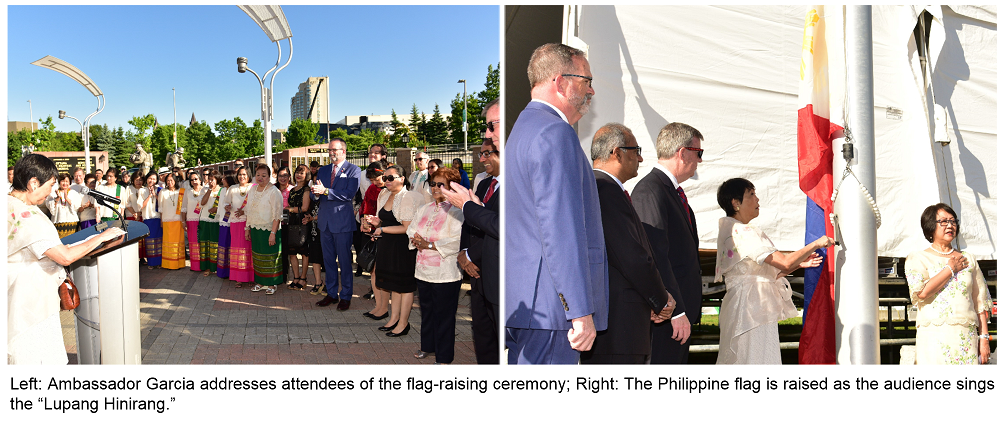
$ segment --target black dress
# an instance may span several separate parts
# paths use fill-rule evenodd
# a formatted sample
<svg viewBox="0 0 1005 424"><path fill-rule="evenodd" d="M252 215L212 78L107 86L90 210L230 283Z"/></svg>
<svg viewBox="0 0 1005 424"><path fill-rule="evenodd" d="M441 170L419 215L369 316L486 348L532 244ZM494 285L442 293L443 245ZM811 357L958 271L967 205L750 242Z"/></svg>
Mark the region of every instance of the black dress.
<svg viewBox="0 0 1005 424"><path fill-rule="evenodd" d="M377 238L376 265L376 284L377 288L400 293L410 293L415 291L417 287L414 275L417 251L408 249L409 239L406 234L391 234L381 233L381 237ZM381 227L388 227L402 225L390 211L380 207L377 214L381 221Z"/></svg>
<svg viewBox="0 0 1005 424"><path fill-rule="evenodd" d="M305 185L302 189L298 190L297 189L291 190L288 200L289 208L302 208L304 195L307 191L308 187ZM308 234L307 243L300 247L294 247L289 243L283 243L286 248L286 253L290 255L296 254L303 255L309 255L310 234ZM289 222L283 224L289 226L298 226L302 225L302 218L306 215L303 213L291 213L289 215ZM288 235L288 232L283 233Z"/></svg>

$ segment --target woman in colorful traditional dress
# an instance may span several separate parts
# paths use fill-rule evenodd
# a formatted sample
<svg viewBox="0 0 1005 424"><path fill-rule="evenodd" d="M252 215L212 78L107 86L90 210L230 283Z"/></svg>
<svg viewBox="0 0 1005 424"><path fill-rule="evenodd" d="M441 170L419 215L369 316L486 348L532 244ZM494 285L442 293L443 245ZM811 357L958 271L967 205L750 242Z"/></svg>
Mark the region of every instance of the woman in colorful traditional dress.
<svg viewBox="0 0 1005 424"><path fill-rule="evenodd" d="M378 199L378 207L377 216L368 217L368 226L363 228L363 232L368 232L374 228L372 236L378 239L375 268L377 289L390 292L391 305L390 316L387 324L378 328L393 338L407 334L411 327L408 321L416 288L415 271L416 250L409 250L410 241L405 231L413 219L424 198L422 193L408 190L409 184L400 166L391 163L384 172L383 178L386 190L380 192ZM375 297L379 305L386 297L377 291Z"/></svg>
<svg viewBox="0 0 1005 424"><path fill-rule="evenodd" d="M37 207L49 196L56 181L57 169L51 159L37 154L29 154L18 161L13 168L12 189L7 198L8 259L6 272L8 281L7 296L7 364L65 365L68 361L63 339L60 317L60 302L56 292L66 276L65 268L105 242L119 237L124 233L118 228L109 228L97 236L72 246L62 244L54 226Z"/></svg>
<svg viewBox="0 0 1005 424"><path fill-rule="evenodd" d="M256 185L250 192L246 212L248 216L245 231L245 238L251 241L256 286L251 291L256 292L264 290L268 295L274 294L277 286L283 282L281 253L282 248L281 237L279 226L282 219L283 206L281 193L274 185L269 183L270 170L267 165L259 164L256 169Z"/></svg>
<svg viewBox="0 0 1005 424"><path fill-rule="evenodd" d="M221 179L222 183L222 190L220 196L220 204L217 214L219 226L217 252L217 275L219 278L228 279L230 266L230 247L231 243L230 224L231 214L229 206L230 196L230 188L237 184L231 172L231 175L226 175Z"/></svg>
<svg viewBox="0 0 1005 424"><path fill-rule="evenodd" d="M438 364L450 364L454 358L454 352L456 317L462 276L456 257L460 250L461 232L464 217L462 209L451 206L441 190L445 187L449 188L451 182L460 183L462 179L459 172L453 168L442 167L430 175L430 188L434 201L421 207L405 233L411 240L411 247L418 250L415 268L415 277L417 281L422 322L420 348L413 356L420 360L434 353Z"/></svg>
<svg viewBox="0 0 1005 424"><path fill-rule="evenodd" d="M104 175L105 180L103 184L99 183L96 189L97 191L118 199L122 202L118 205L112 204L108 207L98 204L96 208L97 219L101 221L109 221L116 220L125 208L126 199L127 188L117 184L117 170L111 167Z"/></svg>
<svg viewBox="0 0 1005 424"><path fill-rule="evenodd" d="M183 209L182 218L186 225L186 234L188 242L188 253L191 271L202 271L199 238L199 232L200 216L202 209L200 203L201 199L205 192L202 186L202 181L198 173L190 173L189 178L190 189L181 189L179 196L183 198Z"/></svg>
<svg viewBox="0 0 1005 424"><path fill-rule="evenodd" d="M254 282L254 272L250 240L246 239L245 234L247 215L247 203L250 192L255 186L250 182L248 167L242 166L237 169L237 184L230 188L229 200L225 206L225 211L231 212L230 225L230 266L229 279L235 282L235 288L241 288L244 283Z"/></svg>
<svg viewBox="0 0 1005 424"><path fill-rule="evenodd" d="M152 172L145 177L136 176L133 181L140 180L144 185L136 192L136 217L148 226L149 233L142 242L146 252L146 263L149 270L162 265L162 240L163 232L161 222L161 215L159 211L158 189L156 185L158 180L156 173Z"/></svg>
<svg viewBox="0 0 1005 424"><path fill-rule="evenodd" d="M311 208L310 189L307 184L310 173L306 165L302 164L296 167L293 177L295 184L290 192L286 209L289 213L289 219L288 226L302 226L307 223L304 219ZM293 281L288 287L293 290L303 290L307 282L306 275L309 267L308 263L311 253L309 249L312 236L310 227L306 227L307 235L305 243L298 247L286 246L286 252L292 269ZM302 268L298 258L298 254L303 256Z"/></svg>
<svg viewBox="0 0 1005 424"><path fill-rule="evenodd" d="M165 186L158 195L159 207L161 215L162 235L162 261L161 266L165 269L180 269L185 267L184 224L182 220L183 205L175 174L168 174L165 178Z"/></svg>
<svg viewBox="0 0 1005 424"><path fill-rule="evenodd" d="M917 321L916 363L920 365L967 364L988 364L990 353L988 318L993 306L985 279L976 259L971 253L957 250L952 246L952 242L960 232L960 225L956 212L943 202L927 207L923 212L920 221L924 236L930 243L929 248L909 254L906 260L905 268L912 304L918 308Z"/></svg>
<svg viewBox="0 0 1005 424"><path fill-rule="evenodd" d="M215 169L209 171L206 181L206 186L200 201L201 210L199 220L200 267L203 271L203 276L207 276L217 271L217 266L219 231L219 220L218 215L225 212L220 206L220 199L223 189L220 185L221 176Z"/></svg>
<svg viewBox="0 0 1005 424"><path fill-rule="evenodd" d="M48 208L51 214L51 220L58 232L60 238L70 235L76 232L79 226L80 218L77 212L81 205L82 197L80 194L70 188L70 176L67 174L62 174L58 176L59 186L54 197L48 197Z"/></svg>

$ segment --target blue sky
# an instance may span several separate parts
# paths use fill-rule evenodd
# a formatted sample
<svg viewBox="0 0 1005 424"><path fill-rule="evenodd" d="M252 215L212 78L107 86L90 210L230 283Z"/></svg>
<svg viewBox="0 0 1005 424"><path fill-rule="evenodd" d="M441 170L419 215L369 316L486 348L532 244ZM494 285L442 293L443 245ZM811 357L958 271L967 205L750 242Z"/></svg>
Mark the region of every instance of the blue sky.
<svg viewBox="0 0 1005 424"><path fill-rule="evenodd" d="M81 120L97 108L97 101L85 88L62 74L29 64L49 54L65 61L87 74L104 92L107 105L90 123L132 129L127 120L152 112L162 126L173 122L172 87L177 89L177 120L187 126L193 112L198 120L211 124L238 116L249 125L260 116L259 83L251 73L237 73L236 57L248 57L249 67L261 75L277 62L277 49L255 22L234 5L220 6L7 6L7 117L9 121L29 121L29 99L35 120L52 114L58 131L80 131L76 121L56 119L60 109ZM331 122L336 122L349 115L408 113L413 103L429 115L438 102L442 113L449 113L449 103L463 88L457 79L468 79L468 94L483 90L488 66L500 63L499 6L282 6L293 35L293 59L275 80L273 128L286 128L290 122L289 103L299 84L312 76L330 76ZM283 56L281 64L286 62L288 43L282 40Z"/></svg>

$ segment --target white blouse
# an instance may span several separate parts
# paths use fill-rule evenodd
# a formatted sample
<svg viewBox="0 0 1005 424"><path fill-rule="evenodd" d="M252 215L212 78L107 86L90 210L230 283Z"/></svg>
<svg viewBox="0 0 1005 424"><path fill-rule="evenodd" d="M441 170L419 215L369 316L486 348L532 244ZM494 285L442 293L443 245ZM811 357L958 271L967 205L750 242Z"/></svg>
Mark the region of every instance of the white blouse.
<svg viewBox="0 0 1005 424"><path fill-rule="evenodd" d="M81 195L81 205L90 203L91 207L83 209L78 212L80 221L87 221L96 219L96 208L97 204L94 198L88 195Z"/></svg>
<svg viewBox="0 0 1005 424"><path fill-rule="evenodd" d="M229 227L231 221L233 217L233 213L232 211L229 217L227 214L226 207L229 203L230 197L230 188L223 188L221 185L222 191L220 194L220 198L218 207L218 211L216 215L216 221L222 226ZM223 219L226 217L226 220Z"/></svg>
<svg viewBox="0 0 1005 424"><path fill-rule="evenodd" d="M137 191L134 197L135 203L133 207L144 220L149 219L158 219L162 216L158 210L159 202L158 200L156 187L152 193L148 188L144 187ZM142 207L144 203L146 203L146 207Z"/></svg>
<svg viewBox="0 0 1005 424"><path fill-rule="evenodd" d="M180 221L181 219L180 209L178 208L179 196L179 191L177 190L172 191L167 189L162 189L158 195L159 202L159 206L162 222L169 222Z"/></svg>
<svg viewBox="0 0 1005 424"><path fill-rule="evenodd" d="M282 219L283 203L282 193L272 184L268 184L263 191L258 191L258 186L251 188L248 201L245 211L247 215L247 227L267 231L272 231L274 221Z"/></svg>
<svg viewBox="0 0 1005 424"><path fill-rule="evenodd" d="M124 197L124 202L121 206L121 210L123 211L125 217L129 218L134 216L134 214L129 212L127 208L131 208L135 211L139 211L139 207L140 205L137 201L137 197L138 189L131 185L124 187L123 191Z"/></svg>
<svg viewBox="0 0 1005 424"><path fill-rule="evenodd" d="M413 191L408 191L402 188L393 200L392 208L391 210L396 219L400 222L405 221L412 221L418 208L423 205L423 197L421 193ZM377 205L378 211L383 208L388 198L391 194L390 190L384 189L378 194Z"/></svg>
<svg viewBox="0 0 1005 424"><path fill-rule="evenodd" d="M432 283L447 283L462 280L461 270L456 259L460 246L461 230L463 222L463 213L462 209L454 207L448 202L439 203L431 202L420 207L415 215L415 219L411 221L406 233L410 240L416 233L433 244L436 250L428 249L420 250L416 258L415 275L417 279ZM408 248L414 249L411 243Z"/></svg>
<svg viewBox="0 0 1005 424"><path fill-rule="evenodd" d="M115 184L109 185L107 184L96 186L96 190L100 192L119 199L123 201L118 205L112 205L117 211L124 211L128 192L128 188ZM105 218L110 218L114 216L113 210L96 203L96 214L98 219Z"/></svg>
<svg viewBox="0 0 1005 424"><path fill-rule="evenodd" d="M219 222L222 215L225 212L218 201L221 195L225 190L224 188L218 186L212 190L206 203L201 205L201 210L199 220L205 222ZM217 209L215 213L210 211L216 203ZM201 203L203 197L200 197L199 202ZM210 190L207 186L204 190Z"/></svg>
<svg viewBox="0 0 1005 424"><path fill-rule="evenodd" d="M251 184L242 188L239 184L231 187L228 194L229 199L227 204L231 205L231 215L229 219L229 223L242 222L247 222L248 205L244 203L246 199L255 185ZM243 205L245 214L240 216L235 216L236 212L242 208Z"/></svg>
<svg viewBox="0 0 1005 424"><path fill-rule="evenodd" d="M51 221L54 223L63 223L78 222L80 219L76 210L81 206L82 195L73 190L69 190L64 196L62 191L58 191L55 197L48 198L47 202L47 206L51 214Z"/></svg>
<svg viewBox="0 0 1005 424"><path fill-rule="evenodd" d="M199 214L195 213L195 211L200 206L199 204L204 193L205 187L200 187L200 190L186 189L183 196L183 211L186 215L186 221L199 221Z"/></svg>

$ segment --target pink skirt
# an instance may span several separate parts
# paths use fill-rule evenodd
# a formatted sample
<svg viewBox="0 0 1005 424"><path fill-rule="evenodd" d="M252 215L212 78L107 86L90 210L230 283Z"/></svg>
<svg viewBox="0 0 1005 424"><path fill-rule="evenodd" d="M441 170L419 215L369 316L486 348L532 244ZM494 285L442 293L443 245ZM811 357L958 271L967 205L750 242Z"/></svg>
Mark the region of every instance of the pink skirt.
<svg viewBox="0 0 1005 424"><path fill-rule="evenodd" d="M199 221L186 221L190 267L191 271L201 271L200 260L201 262L199 241L198 234L198 229Z"/></svg>
<svg viewBox="0 0 1005 424"><path fill-rule="evenodd" d="M251 242L245 239L245 234L246 222L232 222L230 226L230 246L229 279L238 282L254 282L254 270L252 258L252 249Z"/></svg>

